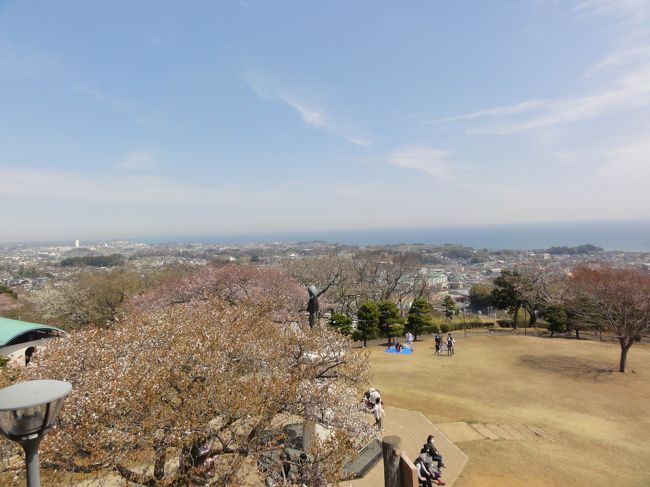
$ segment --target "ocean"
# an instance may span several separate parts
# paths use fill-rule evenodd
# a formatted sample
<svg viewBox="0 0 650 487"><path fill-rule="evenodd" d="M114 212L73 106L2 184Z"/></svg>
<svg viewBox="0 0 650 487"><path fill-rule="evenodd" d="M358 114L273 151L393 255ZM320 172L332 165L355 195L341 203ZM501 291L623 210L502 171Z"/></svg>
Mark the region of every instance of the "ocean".
<svg viewBox="0 0 650 487"><path fill-rule="evenodd" d="M544 249L554 246L575 246L589 243L610 250L650 252L650 220L621 220L611 221L574 222L496 225L452 226L395 229L287 232L256 234L187 236L148 238L140 240L151 243L187 243L194 242L231 244L312 241L316 240L349 245L385 245L405 243L444 244L457 244L480 249L486 248L490 250L521 249Z"/></svg>

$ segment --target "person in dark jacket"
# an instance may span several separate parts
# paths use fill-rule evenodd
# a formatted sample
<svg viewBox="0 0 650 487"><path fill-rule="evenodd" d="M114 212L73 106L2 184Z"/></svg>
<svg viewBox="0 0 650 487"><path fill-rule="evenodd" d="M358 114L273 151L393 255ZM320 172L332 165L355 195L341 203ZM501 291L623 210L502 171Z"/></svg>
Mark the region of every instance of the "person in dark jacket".
<svg viewBox="0 0 650 487"><path fill-rule="evenodd" d="M429 435L425 444L424 448L429 456L435 461L436 460L438 469L442 468L445 466L443 462L442 455L436 447L434 441L434 435Z"/></svg>

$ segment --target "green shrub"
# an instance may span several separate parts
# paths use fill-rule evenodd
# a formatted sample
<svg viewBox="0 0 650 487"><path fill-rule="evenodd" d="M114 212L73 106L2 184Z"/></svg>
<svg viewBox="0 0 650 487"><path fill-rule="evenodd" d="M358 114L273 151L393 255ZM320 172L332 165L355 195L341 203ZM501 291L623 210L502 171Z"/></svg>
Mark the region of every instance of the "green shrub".
<svg viewBox="0 0 650 487"><path fill-rule="evenodd" d="M361 331L354 329L351 336L354 341L359 341L364 340L364 333L361 332Z"/></svg>
<svg viewBox="0 0 650 487"><path fill-rule="evenodd" d="M475 321L467 321L463 323L462 322L457 324L456 329L459 330L467 329L482 328L486 327L493 326L493 323L489 322Z"/></svg>
<svg viewBox="0 0 650 487"><path fill-rule="evenodd" d="M348 326L352 324L352 318L346 314L334 312L331 316L330 321L330 325L337 328L345 326Z"/></svg>
<svg viewBox="0 0 650 487"><path fill-rule="evenodd" d="M434 324L434 325L424 327L422 331L422 334L432 334L439 333L439 329L437 325Z"/></svg>
<svg viewBox="0 0 650 487"><path fill-rule="evenodd" d="M352 336L355 330L352 325L345 325L338 327L339 334L340 333L345 336Z"/></svg>
<svg viewBox="0 0 650 487"><path fill-rule="evenodd" d="M442 324L441 327L440 327L443 334L448 333L450 330L450 328L448 324Z"/></svg>

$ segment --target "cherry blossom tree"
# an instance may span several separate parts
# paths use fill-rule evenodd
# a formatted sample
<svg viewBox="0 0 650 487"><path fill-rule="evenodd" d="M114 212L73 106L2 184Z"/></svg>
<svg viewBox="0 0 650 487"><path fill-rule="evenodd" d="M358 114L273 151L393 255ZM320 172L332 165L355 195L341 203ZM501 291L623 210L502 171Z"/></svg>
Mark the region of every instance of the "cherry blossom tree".
<svg viewBox="0 0 650 487"><path fill-rule="evenodd" d="M108 270L87 270L79 272L74 278L57 286L50 285L36 292L29 300L42 320L54 323L69 330L76 328L90 326L109 326L121 319L124 313L125 304L134 296L141 292L147 285L145 278L135 271L121 268L115 268Z"/></svg>
<svg viewBox="0 0 650 487"><path fill-rule="evenodd" d="M625 372L628 352L635 340L640 339L641 335L650 329L650 274L646 271L631 269L622 269L605 266L592 266L582 265L573 270L568 282L571 293L565 305L569 311L586 321L602 327L615 333L619 341L621 349L619 365L619 372Z"/></svg>
<svg viewBox="0 0 650 487"><path fill-rule="evenodd" d="M348 339L326 327L311 328L304 323L290 325L279 319L295 314L302 289L282 274L268 269L235 268L207 269L197 274L197 281L183 280L175 287L167 285L138 299L131 313L111 327L93 327L70 333L67 338L53 341L37 355L35 366L0 370L0 386L19 380L42 378L68 380L74 385L55 427L42 441L41 454L43 468L80 472L116 473L132 483L148 486L239 485L261 475L255 463L263 453L281 447L286 435L283 425L295 419L320 423L330 434L312 443L305 472L309 485L320 485L339 480L344 463L371 438L372 430L363 412L357 408L356 392L369 381L368 356L362 351L353 349ZM280 307L296 305L283 314Z"/></svg>
<svg viewBox="0 0 650 487"><path fill-rule="evenodd" d="M217 297L233 305L244 304L254 306L261 312L269 314L275 322L301 321L305 316L308 293L295 280L278 269L257 267L244 265L229 265L224 267L206 266L189 275L164 281L160 286L131 300L132 307L139 310L149 310L171 305L206 300Z"/></svg>

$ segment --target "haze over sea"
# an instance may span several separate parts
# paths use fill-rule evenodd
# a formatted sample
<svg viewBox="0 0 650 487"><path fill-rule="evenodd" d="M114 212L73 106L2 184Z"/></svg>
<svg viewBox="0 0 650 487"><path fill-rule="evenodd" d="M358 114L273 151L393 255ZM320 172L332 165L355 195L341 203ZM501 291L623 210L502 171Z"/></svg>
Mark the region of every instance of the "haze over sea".
<svg viewBox="0 0 650 487"><path fill-rule="evenodd" d="M527 224L452 226L373 230L315 231L276 233L224 235L164 237L144 240L151 243L174 242L178 243L189 242L240 244L252 242L308 241L319 240L351 245L375 245L409 243L440 244L459 244L479 249L486 248L491 250L506 249L542 249L554 246L574 246L589 243L610 250L650 252L650 220L620 220L614 221L571 222Z"/></svg>

